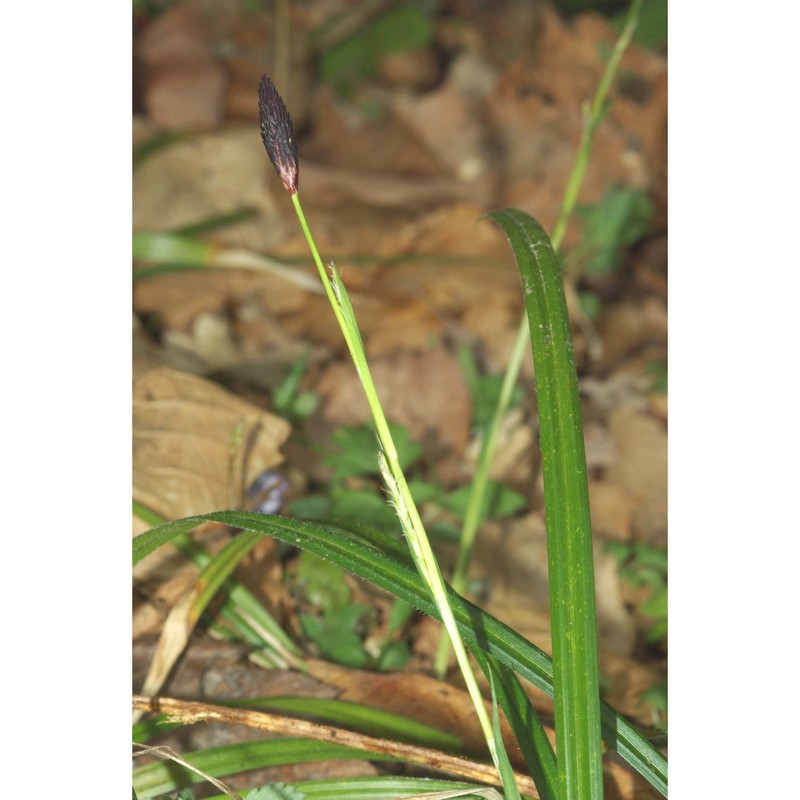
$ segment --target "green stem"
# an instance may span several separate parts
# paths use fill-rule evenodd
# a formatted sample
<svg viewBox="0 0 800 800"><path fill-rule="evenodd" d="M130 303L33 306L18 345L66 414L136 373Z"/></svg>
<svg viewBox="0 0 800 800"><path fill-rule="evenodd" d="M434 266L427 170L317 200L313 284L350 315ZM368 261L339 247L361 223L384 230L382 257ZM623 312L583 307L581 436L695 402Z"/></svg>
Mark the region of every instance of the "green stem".
<svg viewBox="0 0 800 800"><path fill-rule="evenodd" d="M496 742L492 724L487 712L451 608L448 602L444 581L417 508L400 465L396 447L374 385L350 298L333 263L326 271L303 212L298 193L291 196L302 229L366 395L382 450L380 454L381 471L404 530L415 565L429 590L447 631L495 766L500 770L498 746L502 747L502 742ZM504 787L511 793L515 787Z"/></svg>

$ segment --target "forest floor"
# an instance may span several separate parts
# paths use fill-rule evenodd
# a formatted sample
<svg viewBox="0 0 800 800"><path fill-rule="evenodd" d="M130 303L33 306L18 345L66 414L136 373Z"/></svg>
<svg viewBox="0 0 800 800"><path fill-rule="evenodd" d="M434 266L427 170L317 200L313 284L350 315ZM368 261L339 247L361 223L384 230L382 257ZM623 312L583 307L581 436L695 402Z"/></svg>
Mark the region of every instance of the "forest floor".
<svg viewBox="0 0 800 800"><path fill-rule="evenodd" d="M373 478L343 474L329 450L357 448L353 427L368 422L368 409L287 195L264 152L258 129L257 86L267 70L291 111L297 135L302 202L323 259L334 259L350 292L386 415L422 448L413 473L450 491L469 485L480 443L480 420L492 376L502 376L524 309L518 273L505 237L483 215L492 208L514 207L526 211L552 232L579 146L586 104L593 98L618 31L594 11L566 19L548 4L453 2L431 16L406 21L418 47L405 51L381 40L374 24L393 4L311 3L292 3L287 18L232 2L183 2L135 19L133 226L141 240L134 290L134 499L168 519L248 504L246 490L263 470L278 471L282 514L309 508L312 500L343 515L347 496L353 518L392 526L363 496L382 496ZM642 727L666 726L666 617L652 600L666 594L667 500L667 51L633 45L626 51L610 94L610 108L597 129L578 203L562 247L581 387L594 536L603 697ZM196 631L163 692L196 699L296 695L353 700L445 726L479 749L481 738L454 670L445 684L430 678L440 627L426 616L412 616L394 635L408 648L400 670L376 672L368 654L388 628L389 601L347 576L347 603L372 606L371 622L358 628L366 661L358 668L336 663L300 622L300 615L324 612L297 578L314 572L297 554L265 541L250 553L240 574L308 655L308 672L262 669L243 659L247 648ZM521 499L509 513L499 511L480 528L470 576L480 605L550 653L548 584L532 361L527 357L522 372L520 394L505 422L491 477ZM140 691L168 612L196 581L196 570L170 554L134 571L134 689ZM279 780L375 773L368 761L346 761L272 769ZM176 232L197 243L194 269L175 269L174 259L156 252ZM650 797L640 778L610 766L608 797ZM191 750L231 740L230 729L194 726L175 745ZM195 413L201 405L218 420L244 419L257 435L231 458L231 430ZM428 520L456 529L458 520L441 508L426 510ZM444 536L436 545L446 572L456 547ZM535 705L547 719L552 703L532 688ZM212 548L228 535L211 529L204 538ZM373 49L352 56L359 34ZM135 518L135 533L149 527Z"/></svg>

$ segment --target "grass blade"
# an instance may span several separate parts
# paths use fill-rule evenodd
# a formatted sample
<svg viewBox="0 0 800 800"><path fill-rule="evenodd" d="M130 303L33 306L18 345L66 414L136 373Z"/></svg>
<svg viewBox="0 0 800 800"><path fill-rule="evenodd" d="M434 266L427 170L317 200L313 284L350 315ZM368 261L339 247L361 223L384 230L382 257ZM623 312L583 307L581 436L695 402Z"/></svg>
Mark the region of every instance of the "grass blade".
<svg viewBox="0 0 800 800"><path fill-rule="evenodd" d="M465 799L478 796L469 793L471 789L473 792L484 791L486 787L481 787L466 783L429 778L381 776L377 777L300 781L291 785L304 794L306 800L397 800L404 797L418 798L433 792L463 792ZM225 795L217 795L207 800L226 800Z"/></svg>
<svg viewBox="0 0 800 800"><path fill-rule="evenodd" d="M246 771L274 766L321 761L332 759L365 759L365 752L337 744L299 739L272 739L237 743L185 754L185 760L198 769L214 777L221 777ZM158 762L133 770L133 787L142 800L154 797L202 782L204 778L187 768L170 762ZM379 754L369 754L369 760L397 760L392 757Z"/></svg>
<svg viewBox="0 0 800 800"><path fill-rule="evenodd" d="M492 419L486 429L472 483L468 511L463 524L459 554L452 578L453 587L460 592L464 590L473 546L480 520L480 511L485 503L489 471L497 445L500 427L509 406L513 390L516 385L529 336L527 322L523 316L504 376L501 390ZM621 32L612 52L590 108L584 109L585 119L581 141L552 237L554 249L559 249L575 205L588 163L590 149L594 133L607 110L607 96L623 54L629 43L638 22L641 0L633 0ZM435 671L438 676L443 675L446 666L447 648L444 639L437 655Z"/></svg>
<svg viewBox="0 0 800 800"><path fill-rule="evenodd" d="M494 765L433 749L353 732L345 729L265 712L163 697L153 698L133 696L133 708L142 711L160 711L190 723L211 722L242 726L287 738L291 741L301 738L325 746L334 741L340 747L346 747L353 751L363 753L368 760L377 755L451 773L467 779L496 785L500 779ZM531 794L535 794L535 786L527 776L514 774L513 778ZM202 769L206 773L216 776L213 770ZM187 759L187 763L197 767L193 760ZM328 760L323 756L320 760Z"/></svg>
<svg viewBox="0 0 800 800"><path fill-rule="evenodd" d="M507 719L513 730L529 771L539 792L542 800L558 800L557 779L557 770L555 754L539 717L525 692L513 672L507 667L476 647L474 654L485 674L492 684L494 691Z"/></svg>
<svg viewBox="0 0 800 800"><path fill-rule="evenodd" d="M259 535L249 530L237 535L216 554L202 570L194 587L171 609L163 627L154 656L143 685L142 691L147 694L157 694L186 646L195 627L205 609L239 563L258 541Z"/></svg>
<svg viewBox="0 0 800 800"><path fill-rule="evenodd" d="M266 649L270 652L271 660L282 666L290 666L297 669L305 669L300 659L301 651L255 596L245 586L232 578L223 586L227 594L218 614L228 622L241 639L257 647ZM171 543L183 555L192 561L199 570L205 569L212 559L211 555L189 535L184 533L174 538ZM154 527L164 524L167 520L139 503L133 502L133 511L139 518Z"/></svg>
<svg viewBox="0 0 800 800"><path fill-rule="evenodd" d="M375 708L346 701L304 697L279 697L249 698L233 701L215 701L220 705L284 713L302 718L307 718L369 735L451 752L458 752L462 744L459 738L449 733L411 719ZM144 742L183 725L183 723L172 721L164 714L153 716L133 726L132 739L137 742Z"/></svg>
<svg viewBox="0 0 800 800"><path fill-rule="evenodd" d="M563 800L580 800L603 797L596 612L591 525L580 400L569 319L559 260L543 228L528 215L513 209L489 212L488 217L499 225L508 238L520 269L533 351L544 486L551 613L559 785Z"/></svg>
<svg viewBox="0 0 800 800"><path fill-rule="evenodd" d="M288 518L235 510L218 512L171 522L140 535L133 540L134 561L181 534L209 521L258 532L312 552L375 584L438 620L437 608L406 552L400 555L397 543L384 533L370 532L370 542L359 537L359 532L346 536L341 527L332 528ZM448 598L465 644L483 649L553 698L552 664L548 655L503 623L448 588ZM666 759L633 725L606 703L602 703L603 736L609 748L615 750L658 791L667 796Z"/></svg>

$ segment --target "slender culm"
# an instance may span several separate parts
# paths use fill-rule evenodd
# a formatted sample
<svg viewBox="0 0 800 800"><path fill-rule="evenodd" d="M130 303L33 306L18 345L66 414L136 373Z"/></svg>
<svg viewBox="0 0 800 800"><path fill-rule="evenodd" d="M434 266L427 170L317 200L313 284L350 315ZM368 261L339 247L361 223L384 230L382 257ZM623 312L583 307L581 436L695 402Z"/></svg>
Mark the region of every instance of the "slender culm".
<svg viewBox="0 0 800 800"><path fill-rule="evenodd" d="M298 187L298 159L294 131L288 111L280 95L266 73L261 79L259 86L259 106L261 125L261 136L268 155L289 195L296 194Z"/></svg>

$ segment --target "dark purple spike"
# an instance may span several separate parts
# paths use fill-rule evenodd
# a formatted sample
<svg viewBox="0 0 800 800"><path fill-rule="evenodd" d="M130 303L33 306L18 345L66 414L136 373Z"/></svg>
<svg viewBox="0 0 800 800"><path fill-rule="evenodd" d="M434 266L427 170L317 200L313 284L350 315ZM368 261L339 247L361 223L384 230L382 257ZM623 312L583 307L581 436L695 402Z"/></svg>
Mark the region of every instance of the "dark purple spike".
<svg viewBox="0 0 800 800"><path fill-rule="evenodd" d="M290 116L282 99L272 82L265 73L261 78L259 86L259 105L261 125L261 136L268 155L287 191L293 196L298 188L298 158L294 132Z"/></svg>

